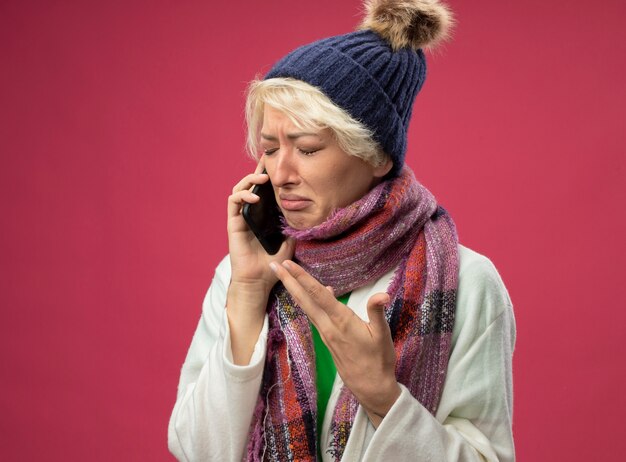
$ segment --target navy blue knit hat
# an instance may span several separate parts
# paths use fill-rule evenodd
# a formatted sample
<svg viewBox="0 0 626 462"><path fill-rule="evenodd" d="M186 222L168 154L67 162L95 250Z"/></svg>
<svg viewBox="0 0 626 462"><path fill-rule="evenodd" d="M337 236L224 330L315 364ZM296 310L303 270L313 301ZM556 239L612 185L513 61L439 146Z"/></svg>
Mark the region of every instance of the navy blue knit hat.
<svg viewBox="0 0 626 462"><path fill-rule="evenodd" d="M446 38L452 19L447 8L435 0L379 0L366 3L367 14L358 31L317 41L297 48L275 64L264 78L289 77L303 81L317 87L337 105L345 110L355 119L362 123L374 133L374 138L393 161L392 175L398 174L404 163L407 140L407 130L415 97L423 85L426 75L426 61L422 49Z"/></svg>

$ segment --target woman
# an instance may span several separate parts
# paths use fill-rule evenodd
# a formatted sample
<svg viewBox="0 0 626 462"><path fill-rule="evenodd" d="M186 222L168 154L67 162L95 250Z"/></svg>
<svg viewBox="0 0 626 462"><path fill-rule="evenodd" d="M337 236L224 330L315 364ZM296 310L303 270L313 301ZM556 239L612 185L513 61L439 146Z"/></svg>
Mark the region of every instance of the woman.
<svg viewBox="0 0 626 462"><path fill-rule="evenodd" d="M386 1L368 3L368 13L359 31L315 42L295 50L276 64L263 80L251 83L247 103L250 152L261 154L256 172L239 181L228 200L229 256L220 263L206 298L201 319L182 370L178 395L169 426L169 448L179 460L469 460L514 461L511 427L511 358L515 332L511 301L491 261L459 244L453 221L404 164L406 133L414 98L425 80L425 59L421 49L444 38L451 18L447 9L434 0ZM241 216L242 205L259 201L250 188L270 180L285 220L284 234L288 237L276 255L267 255Z"/></svg>

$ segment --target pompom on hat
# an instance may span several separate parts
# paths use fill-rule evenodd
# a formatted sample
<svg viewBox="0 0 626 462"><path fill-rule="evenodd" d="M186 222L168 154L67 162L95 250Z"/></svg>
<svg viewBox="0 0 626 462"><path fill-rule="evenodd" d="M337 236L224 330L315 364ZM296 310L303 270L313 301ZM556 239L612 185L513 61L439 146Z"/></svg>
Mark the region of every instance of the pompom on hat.
<svg viewBox="0 0 626 462"><path fill-rule="evenodd" d="M415 97L423 85L426 75L426 61L422 49L431 47L446 39L453 21L451 13L446 6L436 0L372 0L365 3L366 15L357 31L324 39L299 47L277 62L264 78L288 77L300 80L317 87L336 104L371 130L375 139L393 160L391 175L396 176L403 166L406 151L408 126Z"/></svg>

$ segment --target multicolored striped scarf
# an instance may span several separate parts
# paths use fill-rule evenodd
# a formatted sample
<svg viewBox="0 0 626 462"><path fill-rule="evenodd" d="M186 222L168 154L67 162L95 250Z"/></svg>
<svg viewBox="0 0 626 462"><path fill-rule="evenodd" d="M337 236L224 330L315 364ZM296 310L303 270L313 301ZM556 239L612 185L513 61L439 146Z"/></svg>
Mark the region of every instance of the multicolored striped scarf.
<svg viewBox="0 0 626 462"><path fill-rule="evenodd" d="M286 233L296 239L295 260L324 285L333 287L335 294L340 295L372 283L391 270L397 267L388 290L391 302L386 310L396 352L396 377L426 409L435 414L439 402L447 370L458 283L458 240L454 223L445 210L437 204L433 195L416 180L412 172L406 166L399 177L379 184L358 201L332 214L324 223L306 230L286 229ZM267 355L260 394L252 420L246 460L253 461L315 461L317 452L317 402L314 349L308 318L281 284L277 284L268 302L269 328ZM335 407L331 427L332 445L327 449L337 462L341 460L359 404L353 394L344 385Z"/></svg>

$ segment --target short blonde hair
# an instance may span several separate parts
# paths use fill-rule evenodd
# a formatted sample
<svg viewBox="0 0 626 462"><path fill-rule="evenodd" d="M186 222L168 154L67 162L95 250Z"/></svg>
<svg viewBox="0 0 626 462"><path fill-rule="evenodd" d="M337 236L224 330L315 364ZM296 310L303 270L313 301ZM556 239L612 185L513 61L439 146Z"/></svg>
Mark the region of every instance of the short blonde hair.
<svg viewBox="0 0 626 462"><path fill-rule="evenodd" d="M360 158L374 166L381 166L390 158L374 139L372 131L353 118L344 110L337 106L323 93L317 88L305 82L291 78L273 78L265 80L255 80L249 83L246 102L246 120L248 129L247 142L247 151L253 158L258 159L260 139L260 132L263 122L264 108L266 104L284 113L297 128L307 130L317 130L330 129L342 150L349 154Z"/></svg>

